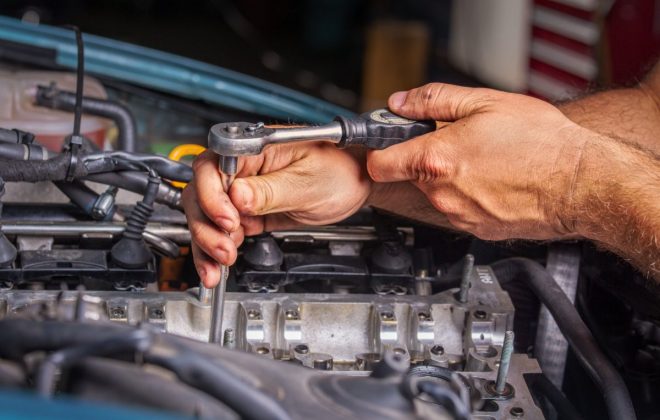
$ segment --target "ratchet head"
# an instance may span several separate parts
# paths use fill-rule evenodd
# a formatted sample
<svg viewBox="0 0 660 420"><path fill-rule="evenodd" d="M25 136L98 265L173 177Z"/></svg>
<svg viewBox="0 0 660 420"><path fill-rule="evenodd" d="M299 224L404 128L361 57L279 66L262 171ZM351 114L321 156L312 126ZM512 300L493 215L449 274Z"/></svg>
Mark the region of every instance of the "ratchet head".
<svg viewBox="0 0 660 420"><path fill-rule="evenodd" d="M208 147L219 155L229 157L233 157L253 155L257 155L261 153L265 145L269 143L269 138L276 130L264 126L263 123L230 122L216 124L210 129L208 137Z"/></svg>

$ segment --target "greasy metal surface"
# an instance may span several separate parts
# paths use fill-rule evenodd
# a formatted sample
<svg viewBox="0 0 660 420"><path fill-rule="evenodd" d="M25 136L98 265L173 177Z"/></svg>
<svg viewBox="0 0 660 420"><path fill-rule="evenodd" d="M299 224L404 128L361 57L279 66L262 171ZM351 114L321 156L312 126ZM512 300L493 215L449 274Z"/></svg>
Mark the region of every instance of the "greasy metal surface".
<svg viewBox="0 0 660 420"><path fill-rule="evenodd" d="M504 332L513 319L513 308L507 294L502 291L488 268L478 267L473 273L473 285L467 304L460 304L455 297L455 289L431 296L414 296L338 294L280 294L227 293L222 326L223 331L229 328L235 330L237 347L245 350L267 344L270 348L288 354L294 346L304 342L312 352L330 353L336 364L353 364L360 353L381 353L386 348L399 348L417 358L429 357L431 347L439 345L444 348L443 354L432 356L441 363L464 359L464 337L468 337L468 344L478 350L501 344ZM204 341L208 341L211 313L210 304L200 302L197 288L186 292L85 292L86 296L98 299L98 304L86 303L86 314L96 319L108 318L133 323L153 321L144 315L147 308L155 302L164 307L164 316L159 321L167 332ZM40 301L55 301L60 291L27 291L17 290L0 293L0 301L6 301L9 313L19 311L28 304ZM63 308L73 307L77 292L63 292ZM477 310L488 314L486 319L476 319L471 315Z"/></svg>
<svg viewBox="0 0 660 420"><path fill-rule="evenodd" d="M7 235L42 236L47 232L49 237L58 238L78 238L90 234L109 234L115 236L121 234L126 226L122 223L100 222L25 222L3 221L0 229ZM364 227L360 226L346 227L324 226L326 227L310 227L305 229L273 232L273 237L287 241L354 241L361 242L378 240L374 227ZM185 225L157 223L149 223L146 231L181 244L190 244L190 233ZM398 228L399 232L404 236L406 245L410 245L413 236L411 228Z"/></svg>
<svg viewBox="0 0 660 420"><path fill-rule="evenodd" d="M522 375L541 372L537 362L524 355L513 354L506 382L513 392L510 397L488 394L488 383L495 380L502 349L504 334L513 325L513 307L509 297L500 287L489 267L477 266L471 272L471 285L466 304L457 300L458 288L428 296L407 295L242 293L227 293L222 324L224 346L279 360L293 360L312 369L346 375L366 375L387 348L413 363L431 363L464 370L460 374L471 379L495 411L475 412L475 419L511 419L510 409L522 409L526 418L542 418L541 412L534 404ZM59 295L60 305L52 305L63 317L73 317L78 299L78 315L83 318L133 324L144 323L155 325L162 331L203 341L208 341L211 313L211 304L199 302L197 288L185 292L85 292L82 296L76 291L0 291L0 318L39 307L38 302L56 302Z"/></svg>

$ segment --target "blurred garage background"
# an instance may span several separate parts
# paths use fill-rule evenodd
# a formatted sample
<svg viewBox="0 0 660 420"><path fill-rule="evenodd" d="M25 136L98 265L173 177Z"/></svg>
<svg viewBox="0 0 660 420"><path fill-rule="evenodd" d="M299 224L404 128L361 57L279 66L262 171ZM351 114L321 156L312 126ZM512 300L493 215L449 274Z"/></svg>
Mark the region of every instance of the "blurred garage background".
<svg viewBox="0 0 660 420"><path fill-rule="evenodd" d="M512 91L524 92L552 100L558 100L604 86L629 84L641 76L660 51L660 0L406 0L284 0L265 2L254 0L98 0L27 1L4 0L0 4L0 14L53 25L76 24L85 32L171 52L219 65L302 91L356 111L381 106L391 92L416 86L429 81L439 81L470 85L485 85Z"/></svg>

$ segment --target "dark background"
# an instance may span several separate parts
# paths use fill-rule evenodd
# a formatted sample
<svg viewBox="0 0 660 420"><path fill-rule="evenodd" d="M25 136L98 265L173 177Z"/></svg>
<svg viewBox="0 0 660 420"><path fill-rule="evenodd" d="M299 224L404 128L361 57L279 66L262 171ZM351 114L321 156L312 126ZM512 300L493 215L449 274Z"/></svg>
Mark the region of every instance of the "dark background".
<svg viewBox="0 0 660 420"><path fill-rule="evenodd" d="M448 67L446 57L451 0L370 1L356 0L281 0L270 2L251 0L224 1L220 0L105 0L21 1L3 0L0 4L0 14L27 19L36 19L40 22L53 25L75 24L85 32L170 52L218 65L293 88L353 109L358 109L361 86L365 28L374 20L392 18L425 22L431 30L431 43L428 75L434 79L468 80Z"/></svg>

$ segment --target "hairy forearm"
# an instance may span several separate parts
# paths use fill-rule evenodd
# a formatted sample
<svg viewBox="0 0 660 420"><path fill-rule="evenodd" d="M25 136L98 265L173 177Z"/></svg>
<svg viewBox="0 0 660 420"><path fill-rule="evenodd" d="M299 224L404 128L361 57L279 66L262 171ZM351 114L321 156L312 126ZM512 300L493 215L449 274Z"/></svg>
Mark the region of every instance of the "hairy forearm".
<svg viewBox="0 0 660 420"><path fill-rule="evenodd" d="M660 160L657 155L643 150L636 146L591 133L592 139L586 142L576 180L574 196L574 216L575 228L579 234L600 244L626 259L636 266L646 275L660 281Z"/></svg>
<svg viewBox="0 0 660 420"><path fill-rule="evenodd" d="M634 88L616 89L597 93L558 105L559 109L571 120L582 126L600 134L610 137L623 139L660 154L660 65L656 65L646 78Z"/></svg>

